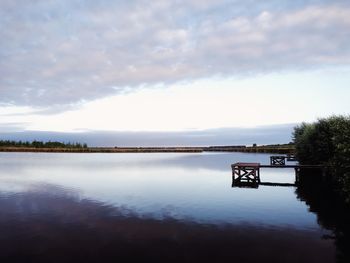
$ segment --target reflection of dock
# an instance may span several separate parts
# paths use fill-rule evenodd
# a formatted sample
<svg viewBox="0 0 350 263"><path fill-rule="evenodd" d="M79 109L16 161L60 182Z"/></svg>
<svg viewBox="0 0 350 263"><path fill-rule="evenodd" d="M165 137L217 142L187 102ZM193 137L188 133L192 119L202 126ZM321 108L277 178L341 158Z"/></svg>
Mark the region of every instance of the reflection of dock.
<svg viewBox="0 0 350 263"><path fill-rule="evenodd" d="M232 186L243 187L251 187L256 188L260 185L271 186L296 186L299 182L300 171L303 169L320 169L325 173L326 166L320 165L301 165L297 164L291 165L285 165L284 158L281 162L282 158L280 157L286 158L283 156L271 156L280 159L276 162L273 162L274 158L271 158L272 165L263 165L259 163L243 163L239 162L231 165L232 169ZM262 182L261 183L260 176L260 169L264 168L295 169L295 184L287 183Z"/></svg>

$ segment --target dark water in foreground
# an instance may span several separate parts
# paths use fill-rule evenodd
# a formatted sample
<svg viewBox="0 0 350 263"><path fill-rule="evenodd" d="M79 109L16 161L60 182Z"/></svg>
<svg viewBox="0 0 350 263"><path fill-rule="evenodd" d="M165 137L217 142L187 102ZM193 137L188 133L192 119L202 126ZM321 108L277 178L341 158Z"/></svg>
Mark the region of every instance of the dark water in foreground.
<svg viewBox="0 0 350 263"><path fill-rule="evenodd" d="M232 188L230 164L237 161L256 161L267 164L269 155L232 153L113 154L0 153L0 262L124 262L128 261L151 262L346 262L348 214L340 207L335 207L327 196L326 209L322 201L327 191L312 184L301 187L281 187L261 186L257 189L241 188ZM262 181L294 183L294 170L262 170Z"/></svg>

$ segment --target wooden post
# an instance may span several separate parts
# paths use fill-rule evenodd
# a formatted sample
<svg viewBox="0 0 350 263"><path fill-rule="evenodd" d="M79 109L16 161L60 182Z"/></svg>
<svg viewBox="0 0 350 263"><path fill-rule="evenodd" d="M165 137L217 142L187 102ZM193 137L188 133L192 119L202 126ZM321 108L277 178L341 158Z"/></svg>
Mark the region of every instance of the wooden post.
<svg viewBox="0 0 350 263"><path fill-rule="evenodd" d="M295 183L297 186L300 182L300 168L296 167L295 170Z"/></svg>
<svg viewBox="0 0 350 263"><path fill-rule="evenodd" d="M286 157L284 156L270 156L270 164L274 166L280 166L285 165L285 161Z"/></svg>

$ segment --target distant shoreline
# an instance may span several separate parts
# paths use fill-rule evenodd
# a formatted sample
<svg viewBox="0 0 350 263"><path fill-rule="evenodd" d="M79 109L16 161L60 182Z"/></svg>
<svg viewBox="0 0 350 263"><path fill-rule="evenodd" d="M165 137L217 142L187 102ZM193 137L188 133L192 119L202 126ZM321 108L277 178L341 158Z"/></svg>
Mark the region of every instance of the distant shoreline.
<svg viewBox="0 0 350 263"><path fill-rule="evenodd" d="M99 147L77 148L46 148L24 147L0 147L0 152L31 152L64 153L189 153L212 152L235 152L258 153L271 153L288 154L294 152L294 146L287 144L285 145L274 145L258 146L254 147L250 146L249 147L243 146L220 146L198 147Z"/></svg>

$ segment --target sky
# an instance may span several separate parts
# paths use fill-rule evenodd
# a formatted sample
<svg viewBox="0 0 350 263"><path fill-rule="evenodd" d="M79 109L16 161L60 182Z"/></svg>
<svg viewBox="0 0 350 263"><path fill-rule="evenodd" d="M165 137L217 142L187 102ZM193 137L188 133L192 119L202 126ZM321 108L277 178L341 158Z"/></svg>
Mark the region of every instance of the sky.
<svg viewBox="0 0 350 263"><path fill-rule="evenodd" d="M346 0L296 0L292 1L280 0L261 1L257 0L220 0L154 1L136 0L132 1L90 0L0 0L0 133L35 132L81 133L88 132L144 132L179 133L226 129L262 129L267 126L281 127L336 114L349 114L350 80L350 2Z"/></svg>

